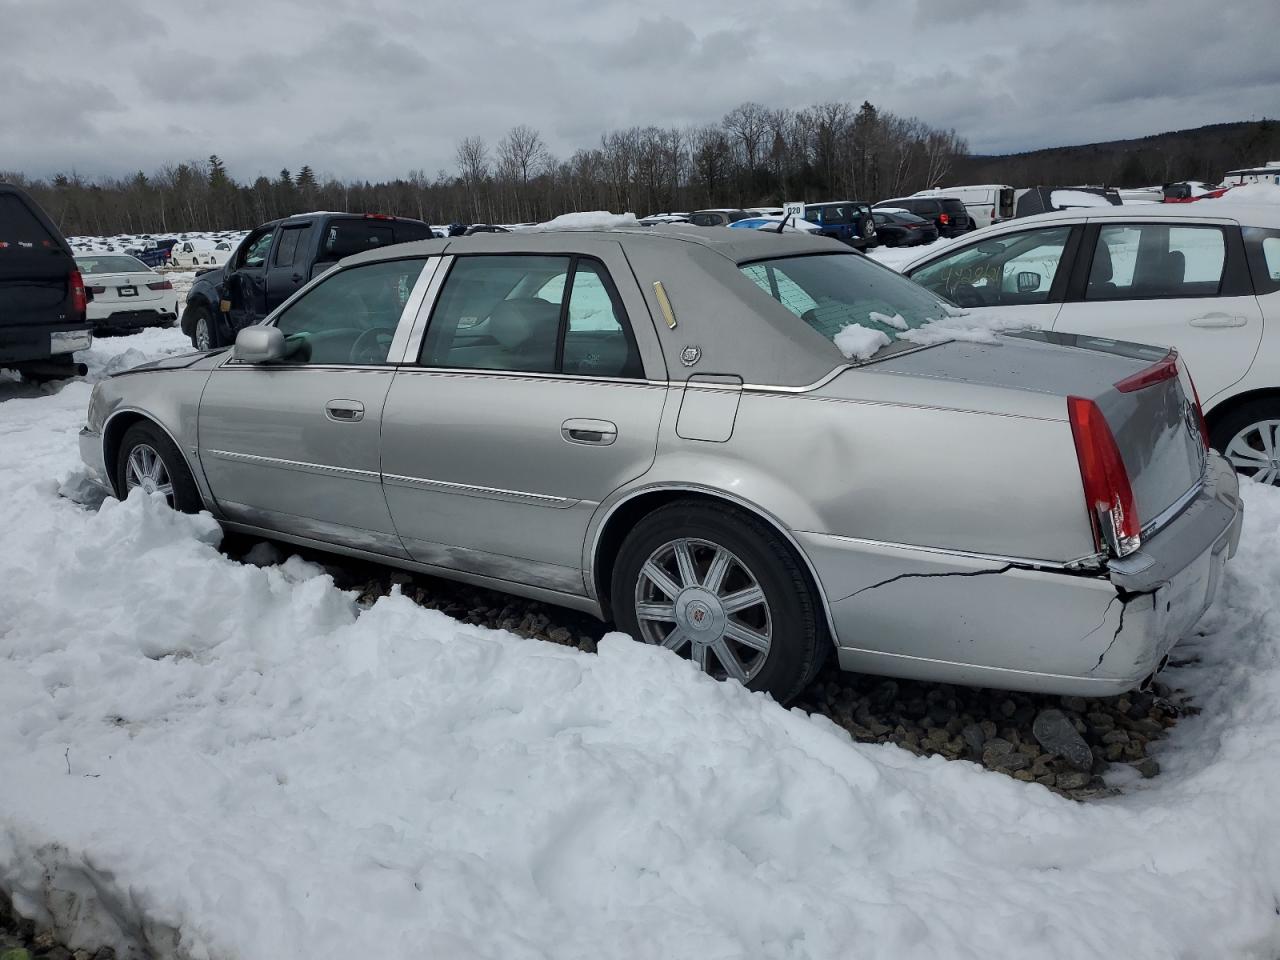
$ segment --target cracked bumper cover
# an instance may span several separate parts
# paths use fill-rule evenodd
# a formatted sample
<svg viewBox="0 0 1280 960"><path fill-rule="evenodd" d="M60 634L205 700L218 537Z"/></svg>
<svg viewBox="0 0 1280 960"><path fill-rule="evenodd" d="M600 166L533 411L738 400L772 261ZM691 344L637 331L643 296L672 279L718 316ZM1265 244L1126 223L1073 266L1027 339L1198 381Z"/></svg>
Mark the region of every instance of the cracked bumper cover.
<svg viewBox="0 0 1280 960"><path fill-rule="evenodd" d="M1236 477L1225 460L1213 454L1202 491L1176 518L1148 538L1139 552L1111 564L1106 574L1075 574L1026 563L809 533L796 534L821 578L835 632L840 663L843 669L943 682L1086 696L1117 694L1140 685L1178 640L1188 635L1215 597L1226 560L1236 552L1243 514Z"/></svg>

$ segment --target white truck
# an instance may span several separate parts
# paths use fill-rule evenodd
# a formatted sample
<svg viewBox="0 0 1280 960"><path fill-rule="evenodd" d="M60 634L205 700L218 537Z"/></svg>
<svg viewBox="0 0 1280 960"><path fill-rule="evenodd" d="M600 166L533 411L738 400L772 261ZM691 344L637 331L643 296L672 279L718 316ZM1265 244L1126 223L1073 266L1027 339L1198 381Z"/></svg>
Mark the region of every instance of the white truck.
<svg viewBox="0 0 1280 960"><path fill-rule="evenodd" d="M964 203L975 228L981 228L1013 217L1015 197L1013 186L998 184L986 185L966 185L943 188L935 188L919 191L912 195L918 197L944 197L960 199Z"/></svg>

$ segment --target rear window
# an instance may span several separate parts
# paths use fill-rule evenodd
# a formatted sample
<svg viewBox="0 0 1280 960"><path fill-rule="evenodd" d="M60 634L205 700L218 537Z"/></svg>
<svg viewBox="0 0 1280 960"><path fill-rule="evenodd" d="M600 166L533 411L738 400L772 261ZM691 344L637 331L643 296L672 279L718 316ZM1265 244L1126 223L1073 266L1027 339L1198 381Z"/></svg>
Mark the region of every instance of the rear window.
<svg viewBox="0 0 1280 960"><path fill-rule="evenodd" d="M75 258L78 267L82 274L90 275L95 274L136 272L153 272L150 267L133 257L127 256L113 255L115 256L79 256Z"/></svg>
<svg viewBox="0 0 1280 960"><path fill-rule="evenodd" d="M869 331L882 333L886 341L891 342L901 334L942 318L949 310L935 295L899 275L855 254L828 254L782 258L743 264L738 268L765 293L838 347L837 336L855 324Z"/></svg>
<svg viewBox="0 0 1280 960"><path fill-rule="evenodd" d="M58 242L21 198L12 193L0 193L0 243L22 248L45 247L59 247Z"/></svg>
<svg viewBox="0 0 1280 960"><path fill-rule="evenodd" d="M953 214L962 214L966 213L966 209L964 203L957 199L946 199L941 201L942 209L948 213Z"/></svg>

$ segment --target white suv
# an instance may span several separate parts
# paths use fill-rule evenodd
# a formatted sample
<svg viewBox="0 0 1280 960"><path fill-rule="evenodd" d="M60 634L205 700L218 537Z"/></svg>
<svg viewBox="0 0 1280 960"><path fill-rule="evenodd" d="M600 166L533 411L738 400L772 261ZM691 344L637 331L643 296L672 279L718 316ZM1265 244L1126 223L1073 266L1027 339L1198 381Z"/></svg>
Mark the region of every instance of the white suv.
<svg viewBox="0 0 1280 960"><path fill-rule="evenodd" d="M1240 473L1266 483L1280 484L1280 205L1236 205L1225 200L1206 200L1191 204L1147 205L1077 209L1024 218L986 228L903 265L905 275L961 306L989 308L1031 321L1042 329L1170 346L1185 358L1198 388L1214 446L1228 457Z"/></svg>

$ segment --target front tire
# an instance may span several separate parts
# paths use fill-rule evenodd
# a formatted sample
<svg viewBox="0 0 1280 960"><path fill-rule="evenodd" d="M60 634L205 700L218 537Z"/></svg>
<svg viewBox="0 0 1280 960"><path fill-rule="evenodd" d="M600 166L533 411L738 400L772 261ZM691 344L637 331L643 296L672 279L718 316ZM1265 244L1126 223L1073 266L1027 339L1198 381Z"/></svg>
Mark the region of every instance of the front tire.
<svg viewBox="0 0 1280 960"><path fill-rule="evenodd" d="M1224 455L1240 475L1268 485L1280 485L1280 400L1264 399L1246 403L1220 417L1215 417L1210 433L1212 446Z"/></svg>
<svg viewBox="0 0 1280 960"><path fill-rule="evenodd" d="M615 563L611 586L611 601L618 628L639 640L673 650L718 679L735 679L750 689L768 692L782 704L796 697L818 671L829 644L808 577L789 545L774 529L755 516L725 505L683 499L658 509L638 522L622 545Z"/></svg>
<svg viewBox="0 0 1280 960"><path fill-rule="evenodd" d="M198 350L208 350L215 349L218 345L217 329L210 312L207 308L199 305L193 305L187 309L192 316L191 331L191 339L194 348Z"/></svg>
<svg viewBox="0 0 1280 960"><path fill-rule="evenodd" d="M122 438L117 457L115 483L117 496L124 500L134 488L140 487L149 493L161 493L173 509L186 513L196 513L203 509L203 504L192 474L178 449L163 431L151 423L141 422L129 427Z"/></svg>

